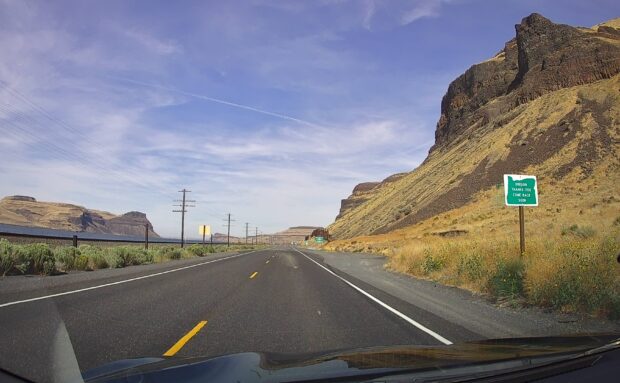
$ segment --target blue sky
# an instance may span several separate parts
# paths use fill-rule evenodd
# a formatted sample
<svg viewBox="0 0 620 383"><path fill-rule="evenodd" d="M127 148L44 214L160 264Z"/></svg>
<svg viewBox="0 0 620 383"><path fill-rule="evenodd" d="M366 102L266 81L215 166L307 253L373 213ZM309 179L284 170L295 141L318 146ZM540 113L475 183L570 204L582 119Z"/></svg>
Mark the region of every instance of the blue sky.
<svg viewBox="0 0 620 383"><path fill-rule="evenodd" d="M494 56L514 34L514 25L530 13L538 12L556 22L587 27L620 15L620 5L613 1L473 1L463 0L371 1L322 0L312 1L40 1L0 1L0 195L25 194L42 200L69 202L116 213L137 210L146 212L160 235L179 236L180 216L170 211L178 190L186 186L197 203L187 216L188 234L196 238L198 224L211 224L215 231L223 231L224 214L230 212L236 220L232 233L242 235L245 221L267 234L294 225L326 225L334 221L340 202L358 182L382 179L393 173L412 170L424 159L433 140L441 99L451 81L473 64Z"/></svg>

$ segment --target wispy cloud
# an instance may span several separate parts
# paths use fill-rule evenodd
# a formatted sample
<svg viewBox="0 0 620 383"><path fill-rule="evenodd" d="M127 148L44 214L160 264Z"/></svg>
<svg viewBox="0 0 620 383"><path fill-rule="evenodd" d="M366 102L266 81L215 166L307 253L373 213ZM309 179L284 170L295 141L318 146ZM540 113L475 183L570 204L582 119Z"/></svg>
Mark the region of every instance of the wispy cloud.
<svg viewBox="0 0 620 383"><path fill-rule="evenodd" d="M420 0L418 1L414 1L410 9L406 10L401 16L401 24L406 25L416 21L423 18L430 17L438 16L442 0Z"/></svg>
<svg viewBox="0 0 620 383"><path fill-rule="evenodd" d="M92 9L74 8L70 18L61 4L8 2L0 4L0 78L7 86L0 85L0 171L7 182L0 183L0 194L30 194L39 199L71 202L119 213L131 210L144 210L162 235L178 235L178 223L169 206L179 187L191 188L200 202L188 215L187 226L219 222L223 214L230 211L241 221L248 221L268 232L299 224L328 225L337 214L340 202L358 182L381 179L392 173L409 170L422 161L432 142L436 108L448 81L444 74L426 73L418 76L413 70L394 67L394 57L403 53L366 45L365 35L355 36L351 33L382 33L373 27L386 21L398 29L400 14L417 9L417 4L366 1L362 10L359 2L296 2L284 6L257 1L247 6L217 1L208 12L201 4L182 14L182 26L163 16L171 11L155 5L139 15L123 5L109 8L104 3L92 3Z"/></svg>
<svg viewBox="0 0 620 383"><path fill-rule="evenodd" d="M199 99L245 110L283 119L310 126L319 126L314 123L290 116L274 112L261 109L247 105L237 103L216 98L200 94L189 92L160 85L146 83L125 78L116 78L120 80L143 86L167 91Z"/></svg>

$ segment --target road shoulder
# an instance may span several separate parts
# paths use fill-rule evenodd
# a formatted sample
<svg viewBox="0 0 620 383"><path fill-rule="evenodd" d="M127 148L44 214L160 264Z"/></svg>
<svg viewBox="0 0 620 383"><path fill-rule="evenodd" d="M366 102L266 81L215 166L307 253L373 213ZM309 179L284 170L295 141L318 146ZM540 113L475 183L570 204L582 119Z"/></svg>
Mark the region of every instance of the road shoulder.
<svg viewBox="0 0 620 383"><path fill-rule="evenodd" d="M496 338L559 335L592 332L620 332L620 324L616 321L600 320L581 315L546 312L537 308L521 308L499 307L481 297L459 288L446 286L384 269L386 258L375 254L330 252L316 250L300 249L303 251L318 257L326 264L342 273L349 275L408 303L465 328L470 331L487 338Z"/></svg>

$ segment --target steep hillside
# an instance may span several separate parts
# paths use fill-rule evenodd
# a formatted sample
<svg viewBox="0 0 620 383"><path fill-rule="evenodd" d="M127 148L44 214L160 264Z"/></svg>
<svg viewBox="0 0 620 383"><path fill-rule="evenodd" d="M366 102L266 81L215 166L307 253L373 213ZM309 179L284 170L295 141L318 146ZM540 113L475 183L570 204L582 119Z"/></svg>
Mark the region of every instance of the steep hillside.
<svg viewBox="0 0 620 383"><path fill-rule="evenodd" d="M150 236L158 237L145 214L140 212L130 212L119 216L106 212L88 209L80 206L65 203L43 202L38 201L34 198L25 196L11 196L0 199L0 223L83 232L104 233L131 236L143 236L145 224L149 226Z"/></svg>
<svg viewBox="0 0 620 383"><path fill-rule="evenodd" d="M618 209L620 176L620 28L617 19L589 28L578 28L554 23L537 14L531 14L516 26L516 36L493 58L473 66L451 83L441 105L441 115L437 124L436 141L423 164L410 173L399 175L394 181L357 187L349 198L343 202L339 216L329 229L333 236L340 239L387 233L418 224L432 229L433 221L452 215L438 231L458 230L464 222L463 215L471 208L472 219L468 223L475 226L506 215L506 224L513 224L512 212L502 207L500 187L503 173L525 173L539 175L541 207L533 214L548 215L550 220L557 220L558 216L578 214L581 220L596 221L602 212L600 204L605 204L604 214Z"/></svg>

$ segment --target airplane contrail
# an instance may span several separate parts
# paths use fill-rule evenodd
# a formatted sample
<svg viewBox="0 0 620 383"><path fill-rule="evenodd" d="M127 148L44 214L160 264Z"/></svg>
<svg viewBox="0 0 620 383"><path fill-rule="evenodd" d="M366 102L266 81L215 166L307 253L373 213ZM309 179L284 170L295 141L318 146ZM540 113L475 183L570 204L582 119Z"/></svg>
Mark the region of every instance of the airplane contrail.
<svg viewBox="0 0 620 383"><path fill-rule="evenodd" d="M119 80L135 84L142 86L165 90L171 92L173 92L191 97L221 104L246 110L283 119L309 126L320 128L320 126L314 123L290 116L257 108L250 106L198 94L168 87L160 85L152 84L125 78L113 76L108 76Z"/></svg>

